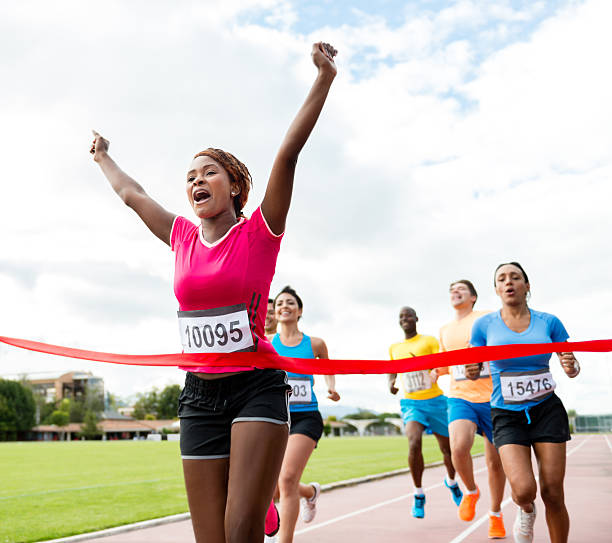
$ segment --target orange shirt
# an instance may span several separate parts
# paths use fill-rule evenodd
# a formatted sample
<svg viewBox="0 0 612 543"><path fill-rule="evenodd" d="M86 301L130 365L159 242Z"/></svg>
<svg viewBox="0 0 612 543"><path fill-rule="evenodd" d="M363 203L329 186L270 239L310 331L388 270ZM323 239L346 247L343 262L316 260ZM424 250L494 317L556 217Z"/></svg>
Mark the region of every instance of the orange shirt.
<svg viewBox="0 0 612 543"><path fill-rule="evenodd" d="M483 367L480 378L474 381L467 379L464 375L464 366L460 365L437 369L439 374L451 373L451 381L449 397L462 399L474 403L490 402L492 390L492 382L490 374L488 361ZM459 320L455 320L443 326L440 331L440 351L445 352L469 347L472 325L480 317L490 312L488 311L472 311L469 315Z"/></svg>

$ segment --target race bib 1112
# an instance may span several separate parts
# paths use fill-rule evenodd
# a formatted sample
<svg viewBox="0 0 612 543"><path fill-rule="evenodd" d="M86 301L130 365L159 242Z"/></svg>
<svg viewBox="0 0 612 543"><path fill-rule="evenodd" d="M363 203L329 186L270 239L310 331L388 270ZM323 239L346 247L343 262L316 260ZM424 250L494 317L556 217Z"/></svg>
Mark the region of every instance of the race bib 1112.
<svg viewBox="0 0 612 543"><path fill-rule="evenodd" d="M406 393L412 393L429 389L433 386L433 382L431 378L429 370L422 370L420 371L410 372L401 374L402 385Z"/></svg>

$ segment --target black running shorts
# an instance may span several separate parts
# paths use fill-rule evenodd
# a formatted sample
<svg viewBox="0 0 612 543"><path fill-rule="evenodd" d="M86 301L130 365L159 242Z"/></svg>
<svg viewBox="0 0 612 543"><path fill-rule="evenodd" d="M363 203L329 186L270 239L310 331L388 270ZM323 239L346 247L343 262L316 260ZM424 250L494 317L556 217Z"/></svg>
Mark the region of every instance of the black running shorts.
<svg viewBox="0 0 612 543"><path fill-rule="evenodd" d="M183 459L209 459L226 458L230 456L231 434L232 425L237 422L258 421L284 425L289 425L288 401L290 388L285 371L268 369L256 369L217 379L202 379L191 373L187 373L185 385L179 397L180 439L181 455Z"/></svg>
<svg viewBox="0 0 612 543"><path fill-rule="evenodd" d="M493 425L493 433L494 445L498 448L507 444L516 444L530 447L535 443L541 442L550 443L563 443L571 440L567 413L560 398L553 393L550 397L528 410L530 422L525 411L514 411L498 408L492 408L491 413Z"/></svg>
<svg viewBox="0 0 612 543"><path fill-rule="evenodd" d="M291 418L290 435L299 434L305 435L318 442L322 435L324 426L321 414L318 410L315 411L291 412Z"/></svg>

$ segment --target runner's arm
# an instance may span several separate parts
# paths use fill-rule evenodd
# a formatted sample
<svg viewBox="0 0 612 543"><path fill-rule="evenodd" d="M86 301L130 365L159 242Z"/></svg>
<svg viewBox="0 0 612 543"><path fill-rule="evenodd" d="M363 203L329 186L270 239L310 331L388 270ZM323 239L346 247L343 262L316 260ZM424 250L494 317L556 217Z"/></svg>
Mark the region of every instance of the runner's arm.
<svg viewBox="0 0 612 543"><path fill-rule="evenodd" d="M391 393L392 394L396 395L399 389L395 386L397 375L396 373L391 373L393 374L387 374L388 386Z"/></svg>
<svg viewBox="0 0 612 543"><path fill-rule="evenodd" d="M311 342L315 358L321 358L328 359L329 357L327 347L323 339L315 337L311 337ZM328 391L328 398L334 401L340 401L340 396L336 390L335 385L335 375L324 375L324 377Z"/></svg>
<svg viewBox="0 0 612 543"><path fill-rule="evenodd" d="M167 211L147 194L141 185L120 169L114 160L108 155L109 141L93 130L94 138L90 151L114 190L123 201L127 205L135 211L152 233L165 243L170 246L170 235L175 215Z"/></svg>
<svg viewBox="0 0 612 543"><path fill-rule="evenodd" d="M580 372L580 365L578 361L575 357L573 352L561 352L557 353L562 367L568 377L575 378Z"/></svg>
<svg viewBox="0 0 612 543"><path fill-rule="evenodd" d="M312 54L313 61L318 70L316 79L306 99L289 128L274 161L264 198L261 207L261 211L268 225L274 234L279 235L284 232L286 219L290 204L292 194L295 170L299 154L306 142L317 121L336 73L336 68L333 58L337 52L332 46L320 42L313 45Z"/></svg>

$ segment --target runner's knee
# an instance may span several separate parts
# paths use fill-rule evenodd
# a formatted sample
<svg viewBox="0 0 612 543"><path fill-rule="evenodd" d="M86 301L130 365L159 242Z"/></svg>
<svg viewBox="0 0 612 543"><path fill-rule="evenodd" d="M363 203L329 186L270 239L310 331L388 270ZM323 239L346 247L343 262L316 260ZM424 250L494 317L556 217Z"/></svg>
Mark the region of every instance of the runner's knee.
<svg viewBox="0 0 612 543"><path fill-rule="evenodd" d="M513 500L519 505L526 505L534 502L536 497L537 491L537 487L534 480L533 482L519 482L512 485L512 490Z"/></svg>
<svg viewBox="0 0 612 543"><path fill-rule="evenodd" d="M255 519L254 515L240 514L239 512L226 519L226 543L249 543L260 540L264 530L264 519Z"/></svg>
<svg viewBox="0 0 612 543"><path fill-rule="evenodd" d="M541 490L540 488L541 497L545 505L549 509L556 509L560 508L564 506L564 493L562 484L560 485L541 484Z"/></svg>
<svg viewBox="0 0 612 543"><path fill-rule="evenodd" d="M297 471L293 470L285 470L280 472L278 483L278 487L281 495L287 495L297 493L299 485L300 475Z"/></svg>
<svg viewBox="0 0 612 543"><path fill-rule="evenodd" d="M416 436L412 438L409 436L409 454L411 455L420 454L422 450L422 441L420 436L416 437Z"/></svg>

